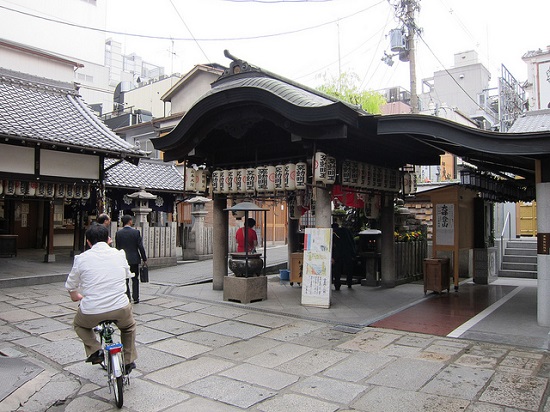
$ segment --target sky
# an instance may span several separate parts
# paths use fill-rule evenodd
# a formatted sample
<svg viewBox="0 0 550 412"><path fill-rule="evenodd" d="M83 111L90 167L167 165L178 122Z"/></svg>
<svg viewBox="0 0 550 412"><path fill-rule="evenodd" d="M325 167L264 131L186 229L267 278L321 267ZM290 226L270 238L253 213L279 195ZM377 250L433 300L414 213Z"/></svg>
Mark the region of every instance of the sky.
<svg viewBox="0 0 550 412"><path fill-rule="evenodd" d="M389 30L400 27L391 5L395 0L102 0L47 0L63 10L63 4L69 2L83 10L78 16L67 14L60 17L65 21L100 28L93 34L99 40L110 37L122 43L124 54L136 53L146 61L165 67L165 73L185 73L198 63L217 63L228 66L230 62L224 55L224 49L252 64L312 87L316 87L340 73L356 73L360 89L378 90L398 86L409 89L409 65L394 58L395 64L390 67L381 61L385 51L389 52ZM547 20L550 13L550 0L525 0L515 3L499 0L418 0L421 7L416 19L423 33L417 40L417 85L420 93L422 79L431 77L435 71L453 67L455 53L473 50L478 52L480 60L492 73L492 86L496 86L502 63L520 81L527 80L527 68L521 57L526 51L546 48L550 43ZM33 29L38 26L36 17L13 14L1 6L23 9L31 14L45 5L39 0L0 0L0 36L13 40L33 38L42 48L48 48L50 43L76 54L87 47L78 40L84 28L71 28L57 23L40 21L45 30L34 33ZM86 17L87 4L95 1L104 6L105 16ZM95 54L102 58L102 48Z"/></svg>
<svg viewBox="0 0 550 412"><path fill-rule="evenodd" d="M397 86L409 89L409 65L394 58L395 64L391 67L381 61L385 50L389 52L389 31L400 26L388 0L330 0L326 1L238 0L119 0L107 2L106 27L111 30L177 38L193 38L197 40L147 40L130 36L112 35L123 43L126 51L141 54L145 59L165 65L166 72L186 72L196 63L215 62L228 66L229 62L222 53L227 48L232 54L255 65L313 87L323 83L325 78L334 77L343 72L357 73L362 88L374 90ZM515 3L499 0L420 0L421 9L416 18L423 32L417 43L417 80L419 91L422 79L431 77L435 71L453 67L455 53L471 50L477 51L481 62L490 70L495 87L502 63L520 81L527 80L527 68L521 57L525 52L550 46L550 36L547 29L550 12L550 0L525 0ZM237 38L249 38L245 40L230 40Z"/></svg>

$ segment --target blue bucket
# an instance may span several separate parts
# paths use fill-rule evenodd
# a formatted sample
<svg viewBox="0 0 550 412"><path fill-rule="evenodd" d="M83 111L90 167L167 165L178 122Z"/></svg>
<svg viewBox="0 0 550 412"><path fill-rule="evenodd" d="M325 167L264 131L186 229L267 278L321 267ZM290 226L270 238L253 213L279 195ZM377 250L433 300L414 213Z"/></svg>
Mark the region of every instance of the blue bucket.
<svg viewBox="0 0 550 412"><path fill-rule="evenodd" d="M289 270L285 269L281 269L280 272L280 280L283 281L287 281L289 280L289 276L290 274Z"/></svg>

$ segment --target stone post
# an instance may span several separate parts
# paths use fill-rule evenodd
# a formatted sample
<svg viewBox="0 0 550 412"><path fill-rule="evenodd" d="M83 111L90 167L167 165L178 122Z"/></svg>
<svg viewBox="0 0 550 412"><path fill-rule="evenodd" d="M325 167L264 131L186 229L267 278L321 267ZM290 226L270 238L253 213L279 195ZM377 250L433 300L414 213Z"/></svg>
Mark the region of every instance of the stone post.
<svg viewBox="0 0 550 412"><path fill-rule="evenodd" d="M381 285L385 287L396 287L395 255L394 244L394 232L395 228L394 217L393 195L382 195L381 219L380 217L381 231Z"/></svg>
<svg viewBox="0 0 550 412"><path fill-rule="evenodd" d="M228 214L225 210L227 207L227 199L223 198L215 198L213 206L213 281L213 290L223 290L224 277L228 274L227 258L228 252L228 231L229 227L228 220Z"/></svg>
<svg viewBox="0 0 550 412"><path fill-rule="evenodd" d="M313 189L316 191L315 216L315 224L316 228L331 228L331 217L332 213L331 206L331 192L327 189L317 187Z"/></svg>

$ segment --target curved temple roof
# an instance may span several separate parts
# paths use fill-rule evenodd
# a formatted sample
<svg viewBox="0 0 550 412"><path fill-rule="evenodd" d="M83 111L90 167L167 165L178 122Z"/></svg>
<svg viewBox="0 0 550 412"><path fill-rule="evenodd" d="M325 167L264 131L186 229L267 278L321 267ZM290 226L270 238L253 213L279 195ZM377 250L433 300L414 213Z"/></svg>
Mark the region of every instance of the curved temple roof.
<svg viewBox="0 0 550 412"><path fill-rule="evenodd" d="M153 141L155 148L165 151L165 160L184 159L203 161L210 165L239 167L248 164L282 161L310 156L316 148L336 156L391 167L400 167L406 164L426 165L439 163L441 154L449 152L459 156L483 169L498 173L509 172L525 177L529 183L534 183L535 160L550 156L550 132L510 134L490 132L463 126L445 119L423 115L403 115L375 116L349 104L250 65L235 58L231 65L206 94L202 96L169 134Z"/></svg>

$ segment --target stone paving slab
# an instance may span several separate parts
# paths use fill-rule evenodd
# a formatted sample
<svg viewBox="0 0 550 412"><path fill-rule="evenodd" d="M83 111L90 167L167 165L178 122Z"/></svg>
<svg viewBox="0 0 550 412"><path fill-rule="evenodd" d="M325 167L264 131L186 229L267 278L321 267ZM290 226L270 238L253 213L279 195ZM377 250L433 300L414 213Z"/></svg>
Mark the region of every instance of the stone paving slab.
<svg viewBox="0 0 550 412"><path fill-rule="evenodd" d="M171 338L149 345L149 348L158 350L169 353L188 359L209 351L212 349L211 347L191 342L189 342L176 338Z"/></svg>
<svg viewBox="0 0 550 412"><path fill-rule="evenodd" d="M354 410L369 412L408 411L439 412L443 411L448 412L462 412L469 406L469 401L455 398L450 398L395 388L378 386L369 391L358 400L352 404Z"/></svg>
<svg viewBox="0 0 550 412"><path fill-rule="evenodd" d="M174 319L192 324L199 326L208 326L213 324L220 323L226 319L220 317L198 312L186 312L178 316L173 318Z"/></svg>
<svg viewBox="0 0 550 412"><path fill-rule="evenodd" d="M239 361L241 362L251 357L277 346L281 344L281 342L274 341L260 337L247 340L239 340L234 343L219 348L210 352L210 355L224 358L233 361Z"/></svg>
<svg viewBox="0 0 550 412"><path fill-rule="evenodd" d="M548 383L548 379L542 378L513 375L497 372L491 381L489 385L483 392L479 399L483 401L508 406L514 408L532 411L537 411Z"/></svg>
<svg viewBox="0 0 550 412"><path fill-rule="evenodd" d="M365 381L368 383L383 386L403 389L406 390L418 390L440 370L443 365L439 363L415 359L402 358L388 364L382 369Z"/></svg>
<svg viewBox="0 0 550 412"><path fill-rule="evenodd" d="M222 347L229 344L233 343L239 340L239 338L231 337L211 332L206 332L202 330L198 330L196 331L187 333L176 338L197 343L215 348Z"/></svg>
<svg viewBox="0 0 550 412"><path fill-rule="evenodd" d="M222 402L242 408L248 408L257 403L274 396L276 392L269 390L265 388L261 389L248 384L223 377L211 376L191 383L185 386L185 390L189 391L198 395Z"/></svg>
<svg viewBox="0 0 550 412"><path fill-rule="evenodd" d="M257 408L259 411L266 412L296 411L307 412L333 412L339 409L338 405L333 404L309 397L296 394L283 394L282 396L262 402Z"/></svg>
<svg viewBox="0 0 550 412"><path fill-rule="evenodd" d="M136 348L138 356L136 361L137 369L145 374L163 368L174 365L183 361L183 358L172 353L156 350L149 345L140 345Z"/></svg>
<svg viewBox="0 0 550 412"><path fill-rule="evenodd" d="M197 325L193 325L185 322L170 318L162 318L154 321L147 322L147 327L152 329L156 329L159 331L167 332L173 335L179 335L200 329Z"/></svg>
<svg viewBox="0 0 550 412"><path fill-rule="evenodd" d="M235 337L243 339L249 339L253 337L269 331L269 329L264 327L252 325L245 323L229 320L223 322L208 326L203 329L203 330Z"/></svg>
<svg viewBox="0 0 550 412"><path fill-rule="evenodd" d="M281 365L276 368L279 371L302 376L310 376L323 371L324 370L338 362L341 361L349 356L349 354L326 350L315 350L308 352Z"/></svg>
<svg viewBox="0 0 550 412"><path fill-rule="evenodd" d="M488 369L474 368L458 365L449 365L444 369L422 388L422 392L451 397L473 400L484 387L493 375L495 371Z"/></svg>
<svg viewBox="0 0 550 412"><path fill-rule="evenodd" d="M369 353L360 352L360 353L353 354L324 371L323 375L329 377L351 382L357 382L369 376L379 369L384 367L387 364L395 360L395 358L387 356Z"/></svg>
<svg viewBox="0 0 550 412"><path fill-rule="evenodd" d="M296 384L292 388L293 391L302 393L318 399L321 399L336 403L341 403L345 405L350 404L356 397L367 389L367 386L348 382L344 382L334 379L323 377L313 376L305 379Z"/></svg>
<svg viewBox="0 0 550 412"><path fill-rule="evenodd" d="M275 390L280 390L298 381L299 377L297 376L277 371L264 367L248 364L243 364L221 372L220 375L254 385L266 387Z"/></svg>
<svg viewBox="0 0 550 412"><path fill-rule="evenodd" d="M263 366L269 368L273 368L302 355L311 350L311 348L289 343L283 343L259 354L246 359L246 362L260 366Z"/></svg>
<svg viewBox="0 0 550 412"><path fill-rule="evenodd" d="M164 412L180 412L184 411L201 412L239 412L243 409L235 407L219 402L204 398L199 397L195 397L187 401L181 403L171 408L165 410Z"/></svg>

